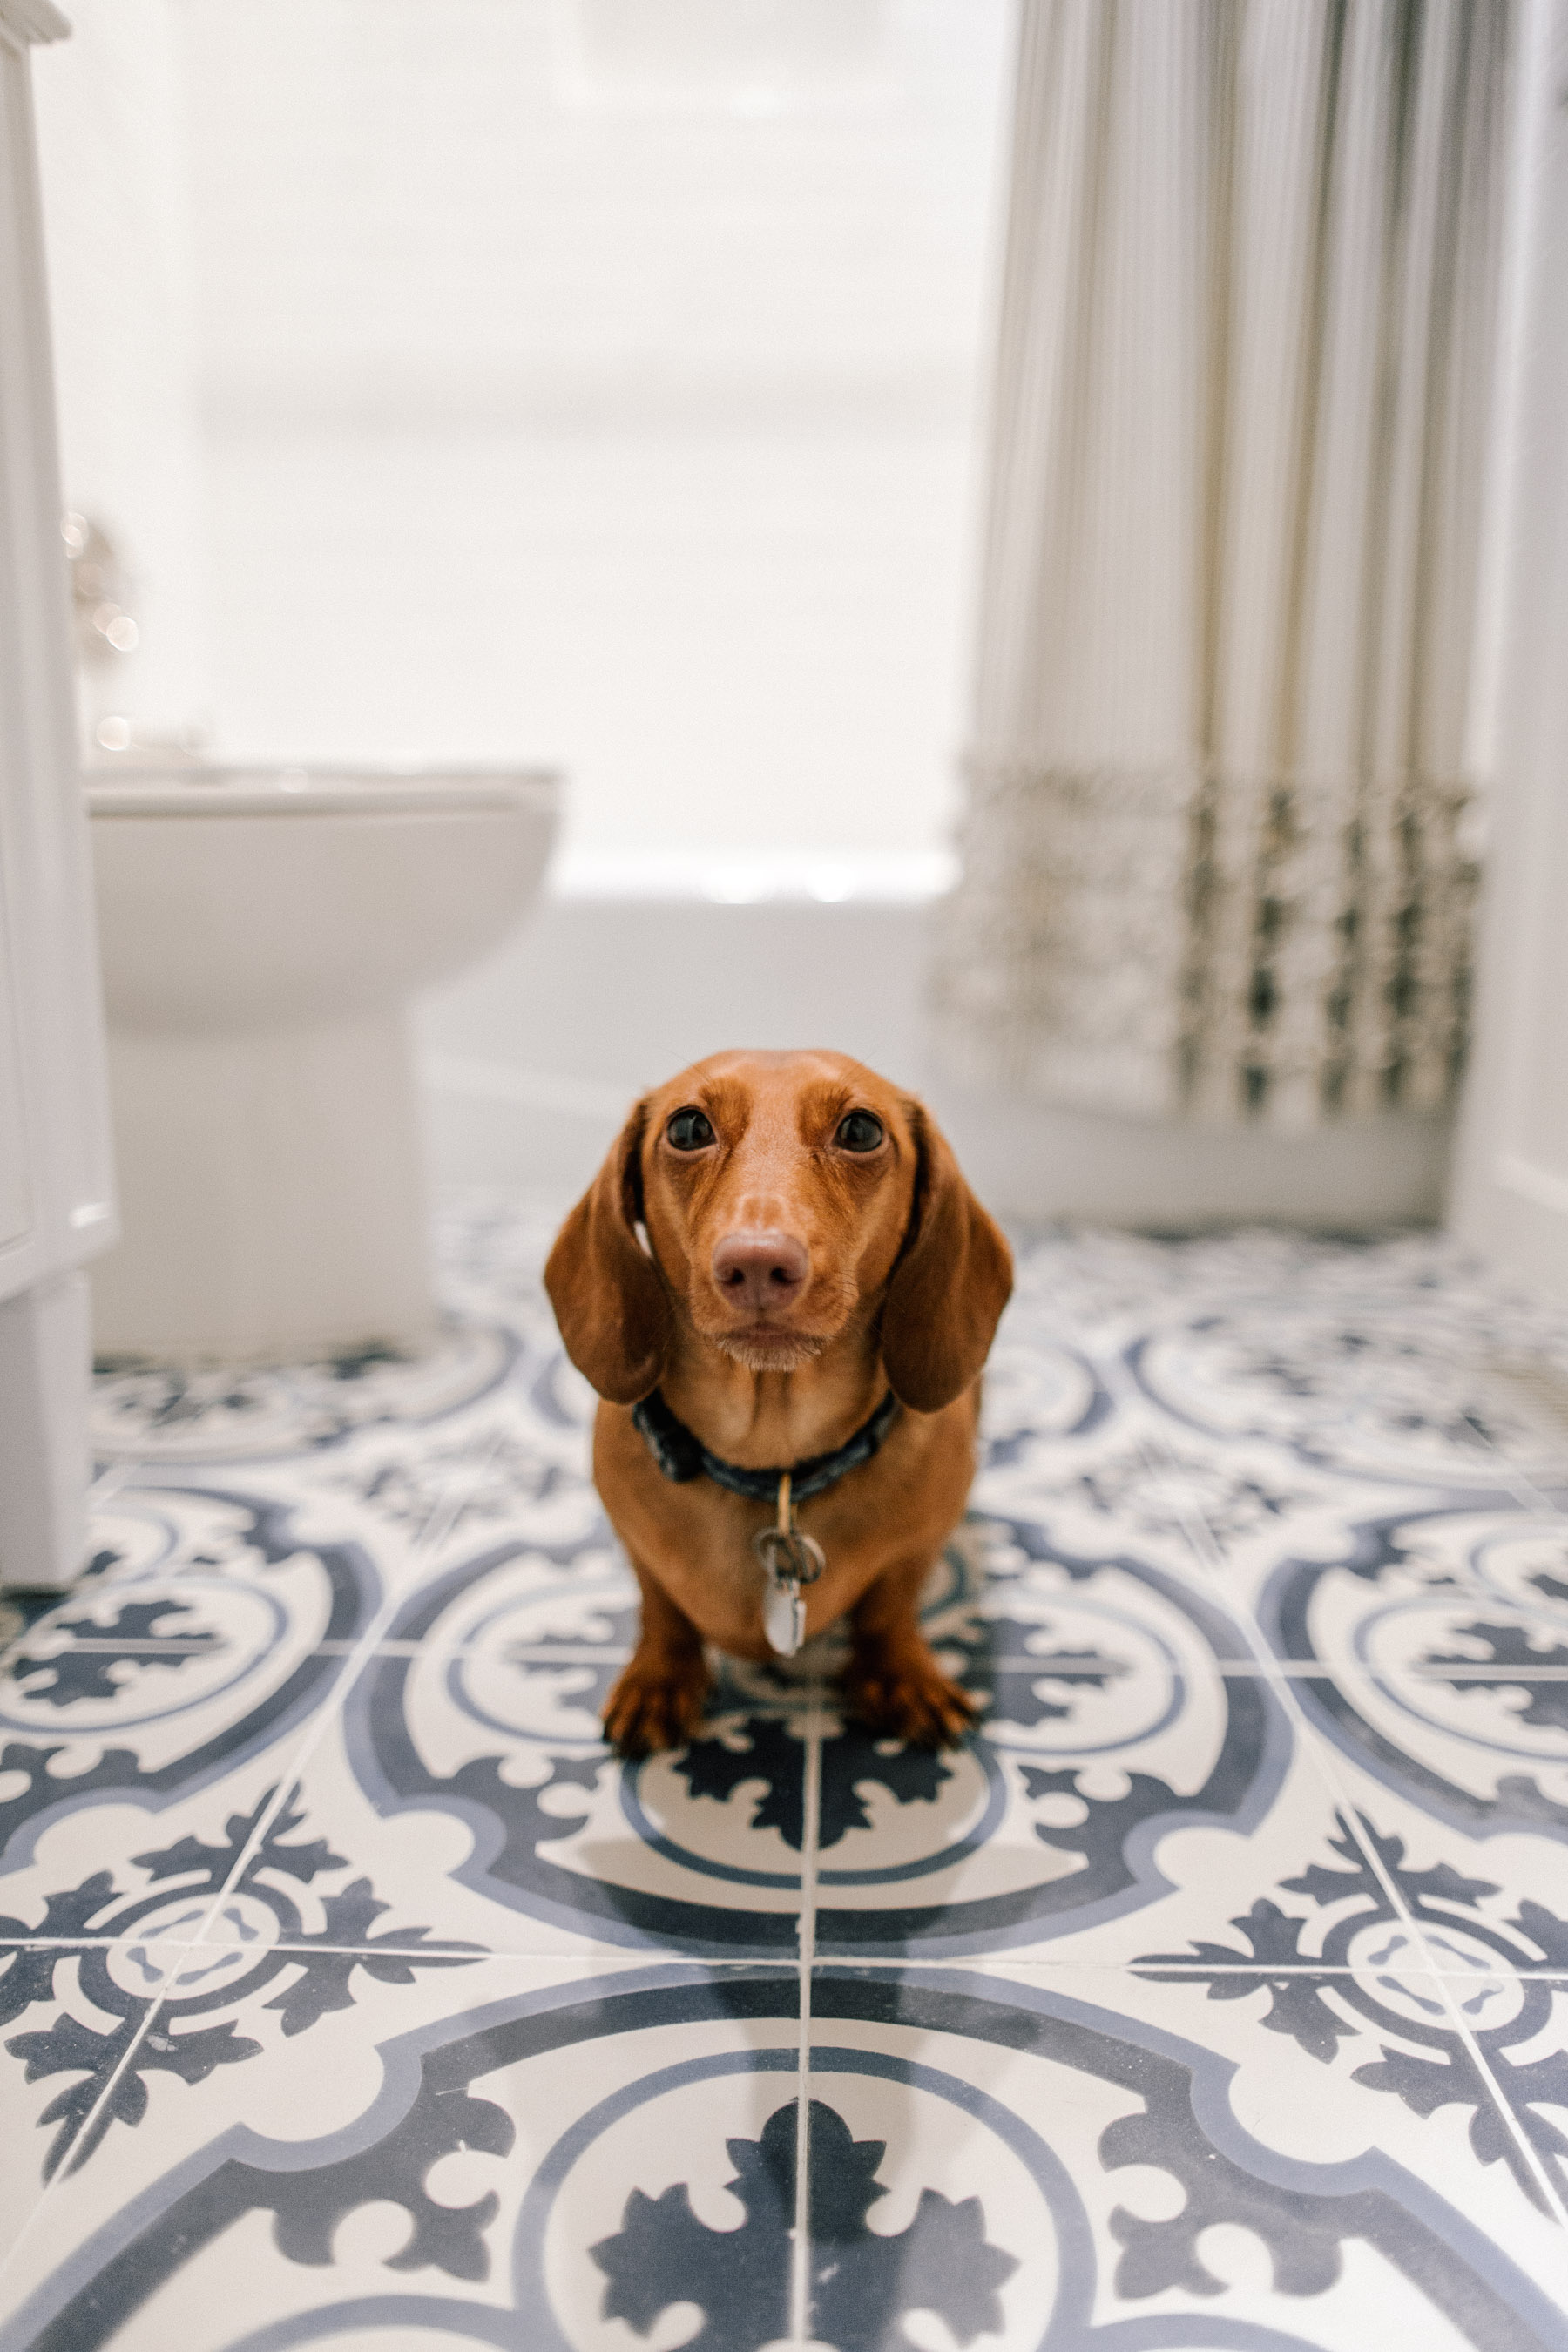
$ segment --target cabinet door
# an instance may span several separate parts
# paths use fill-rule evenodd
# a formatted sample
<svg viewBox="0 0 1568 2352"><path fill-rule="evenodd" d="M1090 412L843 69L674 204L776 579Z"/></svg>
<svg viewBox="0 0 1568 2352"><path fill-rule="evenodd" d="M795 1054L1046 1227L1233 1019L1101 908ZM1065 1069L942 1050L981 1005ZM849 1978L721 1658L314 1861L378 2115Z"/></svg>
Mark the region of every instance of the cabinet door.
<svg viewBox="0 0 1568 2352"><path fill-rule="evenodd" d="M0 0L0 1302L48 1279L113 1239L113 1207L97 940L74 715L42 236L28 62L29 43L68 29L49 0Z"/></svg>
<svg viewBox="0 0 1568 2352"><path fill-rule="evenodd" d="M1521 1276L1568 1297L1568 0L1536 0L1524 13L1511 299L1505 305L1502 427L1506 473L1501 491L1496 659L1496 772L1479 946L1476 1043L1460 1133L1453 1220L1458 1232Z"/></svg>

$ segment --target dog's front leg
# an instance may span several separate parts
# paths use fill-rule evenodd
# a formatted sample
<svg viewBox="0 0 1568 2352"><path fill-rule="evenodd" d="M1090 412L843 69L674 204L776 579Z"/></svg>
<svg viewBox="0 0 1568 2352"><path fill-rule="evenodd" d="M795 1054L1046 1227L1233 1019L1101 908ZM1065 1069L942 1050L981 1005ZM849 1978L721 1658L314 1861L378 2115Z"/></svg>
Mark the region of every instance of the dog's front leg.
<svg viewBox="0 0 1568 2352"><path fill-rule="evenodd" d="M652 1575L632 1559L642 1594L641 1622L637 1648L608 1696L602 1718L607 1742L625 1757L637 1758L685 1744L701 1724L710 1679L700 1633Z"/></svg>
<svg viewBox="0 0 1568 2352"><path fill-rule="evenodd" d="M853 1650L843 1685L848 1710L871 1730L934 1748L957 1744L973 1724L978 1710L965 1693L942 1672L921 1632L918 1620L919 1599L933 1563L924 1555L893 1564L868 1589L851 1612Z"/></svg>

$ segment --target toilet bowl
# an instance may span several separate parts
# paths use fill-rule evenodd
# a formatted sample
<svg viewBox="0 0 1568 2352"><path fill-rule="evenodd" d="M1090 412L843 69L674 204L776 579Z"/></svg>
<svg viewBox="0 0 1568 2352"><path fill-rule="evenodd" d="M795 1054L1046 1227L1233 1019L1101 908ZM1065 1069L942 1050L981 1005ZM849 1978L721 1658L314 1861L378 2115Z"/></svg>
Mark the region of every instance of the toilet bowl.
<svg viewBox="0 0 1568 2352"><path fill-rule="evenodd" d="M516 925L541 881L556 821L558 782L545 772L179 767L89 775L88 792L105 989L122 1240L92 1265L95 1349L100 1357L247 1361L421 1345L436 1321L408 1019L409 999L481 957Z"/></svg>

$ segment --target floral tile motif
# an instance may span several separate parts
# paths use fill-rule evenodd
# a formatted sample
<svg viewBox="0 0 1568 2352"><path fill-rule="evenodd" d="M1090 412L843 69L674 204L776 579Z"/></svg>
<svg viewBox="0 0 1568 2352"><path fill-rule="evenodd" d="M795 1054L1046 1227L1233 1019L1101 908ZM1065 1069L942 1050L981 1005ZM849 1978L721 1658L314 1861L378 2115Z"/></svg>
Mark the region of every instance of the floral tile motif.
<svg viewBox="0 0 1568 2352"><path fill-rule="evenodd" d="M1289 1559L1277 1569L1259 1603L1264 1632L1291 1673L1312 1720L1347 1757L1466 1832L1532 1829L1568 1842L1568 1520L1520 1511L1479 1513L1447 1503L1439 1509L1346 1523L1338 1559Z"/></svg>
<svg viewBox="0 0 1568 2352"><path fill-rule="evenodd" d="M1278 1447L1253 1446L1239 1459L1236 1448L1205 1444L1173 1428L1135 1395L1088 1434L1054 1438L1048 1433L988 1437L971 1500L976 1512L1047 1538L1058 1556L1094 1564L1122 1549L1166 1576L1196 1585L1230 1606L1232 1580L1223 1586L1215 1580L1215 1561L1258 1551L1271 1559L1329 1498L1321 1476ZM993 1426L987 1403L982 1435Z"/></svg>
<svg viewBox="0 0 1568 2352"><path fill-rule="evenodd" d="M1110 1971L987 1972L819 1970L813 1988L810 2087L814 2155L819 2133L844 2186L826 2217L822 2302L853 2288L834 2260L870 2231L856 2207L867 2189L876 2200L871 2228L910 2245L898 2293L940 2314L952 2338L1024 2347L1072 2344L1363 2347L1370 2340L1531 2347L1562 2344L1568 2315L1548 2288L1561 2232L1502 2181L1502 2200L1477 2191L1478 2165L1461 2133L1415 2122L1380 2143L1367 2130L1377 2091L1316 2079L1304 2105L1285 2065L1261 2100L1249 2076L1268 2037L1247 2026L1216 2043L1163 1991ZM829 2342L879 2345L900 2339L868 2309ZM1246 2032L1256 2047L1240 2064L1234 2054ZM882 2284L869 2262L868 2305Z"/></svg>
<svg viewBox="0 0 1568 2352"><path fill-rule="evenodd" d="M927 1595L928 1633L984 1711L981 1732L961 1751L941 1758L870 1738L837 1711L829 1654L811 1738L820 1796L813 1833L820 1935L833 1949L970 1949L1073 1932L1164 1890L1151 1856L1160 1830L1193 1816L1243 1822L1264 1805L1282 1769L1287 1736L1276 1696L1254 1671L1235 1622L1180 1584L1128 1559L1061 1561L1034 1531L989 1525L951 1552ZM343 1705L345 1750L357 1791L384 1821L458 1812L476 1825L459 1875L514 1917L492 1930L499 1944L528 1949L544 1930L712 1954L794 1948L801 1901L810 1684L800 1672L724 1665L701 1734L682 1754L623 1768L601 1746L596 1716L636 1630L635 1587L598 1531L588 1548L504 1545L457 1564L412 1596Z"/></svg>
<svg viewBox="0 0 1568 2352"><path fill-rule="evenodd" d="M136 1855L128 1870L100 1869L48 1896L41 1923L0 1917L0 1940L17 1938L0 1985L0 2027L23 2026L4 2040L5 2051L26 2063L27 2083L66 2078L37 2120L58 2126L41 2156L41 2178L86 2162L114 2122L136 2122L146 2106L145 2072L155 2067L198 2084L216 2067L257 2057L262 2045L236 2032L235 2014L267 1990L287 2036L307 2031L326 2012L350 2006L356 1971L398 1984L411 1982L418 1969L464 1964L474 1950L424 1927L390 1920L368 1877L349 1878L345 1857L313 1835L295 1796L266 1789L249 1812L230 1814L211 1843L192 1835ZM62 1961L74 1969L79 2002L113 2024L100 2030L81 2019L56 1982ZM142 2030L156 2008L159 2032L150 2041Z"/></svg>
<svg viewBox="0 0 1568 2352"><path fill-rule="evenodd" d="M1549 1486L1568 1478L1568 1421L1542 1383L1521 1376L1535 1360L1512 1358L1494 1327L1463 1309L1436 1281L1430 1288L1364 1296L1354 1307L1309 1283L1292 1291L1215 1297L1131 1341L1124 1358L1140 1388L1178 1426L1212 1437L1264 1437L1284 1444L1310 1465L1352 1477L1492 1488L1518 1476Z"/></svg>
<svg viewBox="0 0 1568 2352"><path fill-rule="evenodd" d="M471 1198L442 1209L449 1323L431 1353L223 1375L116 1367L100 1389L103 1493L90 1573L55 1606L16 1612L0 1670L0 2352L266 2352L343 2342L747 2352L816 2343L844 2352L1362 2352L1372 2338L1498 2352L1568 2341L1568 1324L1497 1292L1439 1236L1355 1244L1274 1233L1171 1238L1053 1231L1019 1250L1017 1290L990 1367L974 1507L925 1593L926 1632L980 1712L964 1747L938 1756L869 1737L841 1712L838 1638L771 1669L719 1661L707 1721L685 1750L626 1766L599 1738L599 1707L636 1635L637 1593L587 1476L592 1398L562 1354L539 1278L552 1212Z"/></svg>
<svg viewBox="0 0 1568 2352"><path fill-rule="evenodd" d="M1361 1813L1340 1816L1330 1861L1315 1861L1258 1899L1221 1938L1140 1956L1139 1975L1193 1992L1202 1983L1209 2000L1248 2004L1257 2021L1325 2068L1401 2102L1421 2118L1455 2107L1467 2113L1470 2150L1482 2167L1501 2165L1531 2203L1547 2214L1568 2200L1568 2137L1552 2109L1568 2110L1568 2014L1558 1995L1568 1953L1568 1919L1532 1895L1509 1900L1495 1881L1467 1876L1447 1861L1422 1865L1403 1839ZM1269 2096L1279 2093L1279 2058L1271 2053ZM1358 2062L1347 2069L1343 2042Z"/></svg>
<svg viewBox="0 0 1568 2352"><path fill-rule="evenodd" d="M973 1564L958 1558L952 1586L931 1596L924 1622L934 1648L981 1706L979 1729L960 1751L939 1758L900 1752L829 1711L822 1755L816 1937L823 1951L939 1954L1016 1948L1084 1937L1165 1894L1157 1850L1166 1830L1195 1822L1247 1832L1268 1811L1289 1764L1289 1728L1270 1685L1255 1672L1236 1622L1187 1585L1127 1554L1095 1560L1058 1554L1037 1528L990 1525Z"/></svg>
<svg viewBox="0 0 1568 2352"><path fill-rule="evenodd" d="M690 1749L628 1765L611 1756L601 1739L596 1713L625 1657L636 1614L619 1580L577 1592L501 1598L467 1642L376 1654L344 1705L339 1804L373 1835L375 1824L448 1876L450 1904L480 1903L487 1940L499 1948L534 1950L605 1944L729 1956L796 1951L803 1893L801 1831L810 1707L808 1688L766 1670L729 1666L716 1686L703 1738ZM745 1768L728 1776L711 1761L715 1751L746 1758Z"/></svg>
<svg viewBox="0 0 1568 2352"><path fill-rule="evenodd" d="M242 2063L212 2076L211 2137L193 2140L185 2086L157 2076L142 2116L45 2199L15 2261L20 2305L0 2345L146 2347L342 2340L611 2345L627 2340L618 2314L656 2294L668 2272L642 2278L643 2249L685 2229L687 2257L717 2237L706 2264L691 2261L682 2301L703 2294L764 2342L788 2333L800 1990L794 1972L572 1969L492 1959L407 1987L370 1985L358 2006L324 2021L339 2063L328 2071L268 2004L251 2002L239 2022L262 2045L260 2094L245 2100Z"/></svg>
<svg viewBox="0 0 1568 2352"><path fill-rule="evenodd" d="M89 1847L94 1808L137 1806L153 1813L241 1768L248 1758L292 1739L331 1696L347 1654L372 1618L379 1584L372 1561L357 1542L301 1541L289 1505L237 1495L167 1491L117 1499L105 1522L94 1574L34 1624L0 1661L0 1873L23 1865L41 1832L63 1815L78 1816Z"/></svg>
<svg viewBox="0 0 1568 2352"><path fill-rule="evenodd" d="M504 1327L453 1320L428 1351L413 1359L380 1346L291 1368L181 1369L121 1359L104 1367L97 1386L90 1433L99 1461L194 1465L272 1459L338 1444L355 1431L384 1422L417 1425L439 1420L495 1389L510 1370L516 1344Z"/></svg>

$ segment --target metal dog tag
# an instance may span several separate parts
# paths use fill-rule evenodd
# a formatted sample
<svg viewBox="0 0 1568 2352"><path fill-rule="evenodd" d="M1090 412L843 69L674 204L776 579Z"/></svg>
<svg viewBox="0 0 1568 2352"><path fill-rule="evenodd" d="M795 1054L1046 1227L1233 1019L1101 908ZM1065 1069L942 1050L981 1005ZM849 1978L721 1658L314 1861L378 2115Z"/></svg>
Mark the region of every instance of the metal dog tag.
<svg viewBox="0 0 1568 2352"><path fill-rule="evenodd" d="M769 1645L775 1654L784 1657L793 1656L799 1650L805 1638L805 1605L798 1586L792 1580L771 1585L764 1602L764 1630Z"/></svg>
<svg viewBox="0 0 1568 2352"><path fill-rule="evenodd" d="M790 1475L781 1476L778 1498L778 1518L775 1527L762 1529L753 1537L753 1549L770 1581L763 1610L765 1637L776 1655L792 1656L799 1650L805 1638L805 1609L800 1587L816 1581L826 1568L826 1557L819 1543L795 1526Z"/></svg>

